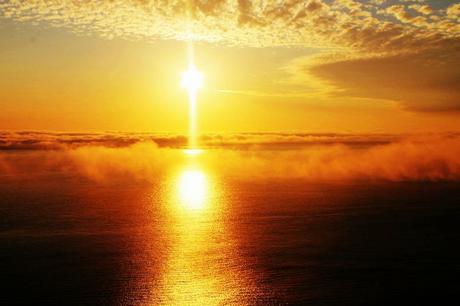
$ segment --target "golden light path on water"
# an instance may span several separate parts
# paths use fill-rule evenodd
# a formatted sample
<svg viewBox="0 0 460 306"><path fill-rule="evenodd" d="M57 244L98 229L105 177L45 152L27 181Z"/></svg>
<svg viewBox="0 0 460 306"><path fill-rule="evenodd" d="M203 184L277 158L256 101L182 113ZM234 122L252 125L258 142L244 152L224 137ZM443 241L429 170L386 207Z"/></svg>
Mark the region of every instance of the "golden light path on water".
<svg viewBox="0 0 460 306"><path fill-rule="evenodd" d="M185 161L183 167L172 176L167 203L169 215L166 227L171 245L168 252L160 286L155 286L153 305L250 305L249 299L255 296L255 279L247 269L247 265L239 254L238 240L232 232L228 220L228 203L225 196L225 191L217 179L213 177L200 161L200 157L207 152L199 149L197 119L197 94L203 83L203 76L194 64L193 44L189 42L188 47L189 68L181 74L181 85L188 91L189 109L189 132L188 147L184 152Z"/></svg>
<svg viewBox="0 0 460 306"><path fill-rule="evenodd" d="M187 209L194 210L198 210L203 209L206 202L206 198L208 189L207 183L207 179L205 175L202 171L194 169L186 170L180 175L178 190L179 188L179 196L181 204Z"/></svg>
<svg viewBox="0 0 460 306"><path fill-rule="evenodd" d="M193 155L183 154L188 161L171 177L168 201L170 218L167 226L171 244L167 255L161 283L155 290L153 305L249 305L248 298L255 296L255 282L243 259L239 254L238 241L232 231L228 222L227 205L222 184L204 167L198 161L200 155Z"/></svg>

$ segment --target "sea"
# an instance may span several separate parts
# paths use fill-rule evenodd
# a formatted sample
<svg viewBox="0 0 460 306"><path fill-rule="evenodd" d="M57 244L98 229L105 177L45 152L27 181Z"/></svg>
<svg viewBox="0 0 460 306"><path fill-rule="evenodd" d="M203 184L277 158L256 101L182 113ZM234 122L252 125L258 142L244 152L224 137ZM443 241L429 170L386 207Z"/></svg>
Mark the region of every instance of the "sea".
<svg viewBox="0 0 460 306"><path fill-rule="evenodd" d="M449 300L457 299L460 286L460 183L455 181L328 180L317 181L300 177L273 177L220 173L215 169L188 164L181 167L170 168L147 180L139 179L118 172L102 180L69 171L50 170L43 166L41 171L4 172L0 176L0 305L372 305L419 304L447 305Z"/></svg>

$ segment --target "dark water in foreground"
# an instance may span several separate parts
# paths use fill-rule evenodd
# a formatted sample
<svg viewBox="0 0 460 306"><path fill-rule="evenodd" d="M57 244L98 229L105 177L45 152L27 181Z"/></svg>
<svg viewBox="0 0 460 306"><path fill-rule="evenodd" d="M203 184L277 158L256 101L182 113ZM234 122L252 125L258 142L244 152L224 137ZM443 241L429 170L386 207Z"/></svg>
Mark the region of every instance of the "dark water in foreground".
<svg viewBox="0 0 460 306"><path fill-rule="evenodd" d="M75 305L280 305L362 305L431 302L438 305L457 295L460 285L460 183L317 183L295 180L256 180L252 182L213 177L194 169L154 183L141 183L117 179L100 185L85 179L58 174L30 176L0 176L0 305L20 304Z"/></svg>

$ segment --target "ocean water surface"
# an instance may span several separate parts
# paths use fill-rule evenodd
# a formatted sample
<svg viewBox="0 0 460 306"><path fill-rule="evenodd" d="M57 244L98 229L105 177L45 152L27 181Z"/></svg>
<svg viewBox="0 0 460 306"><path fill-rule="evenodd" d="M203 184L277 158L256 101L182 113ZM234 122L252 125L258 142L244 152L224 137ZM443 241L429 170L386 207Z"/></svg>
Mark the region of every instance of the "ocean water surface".
<svg viewBox="0 0 460 306"><path fill-rule="evenodd" d="M194 159L171 168L148 181L134 179L119 173L102 182L67 171L39 171L0 175L0 261L1 305L27 304L72 305L382 305L430 301L438 304L456 295L460 284L458 277L460 270L460 184L455 182L438 182L416 181L396 182L365 180L315 181L298 178L281 178L222 173Z"/></svg>

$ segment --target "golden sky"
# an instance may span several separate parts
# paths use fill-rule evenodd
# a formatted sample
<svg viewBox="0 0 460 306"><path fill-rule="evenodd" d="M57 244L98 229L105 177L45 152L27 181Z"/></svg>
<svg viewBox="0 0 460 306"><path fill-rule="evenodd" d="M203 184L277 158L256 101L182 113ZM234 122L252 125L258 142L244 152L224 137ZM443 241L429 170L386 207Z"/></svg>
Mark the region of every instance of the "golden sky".
<svg viewBox="0 0 460 306"><path fill-rule="evenodd" d="M0 129L13 129L75 131L97 130L187 132L187 94L180 87L180 73L187 68L186 40L194 40L196 65L204 74L205 84L198 97L199 123L201 132L246 131L373 132L423 132L460 130L460 5L457 1L319 0L251 1L247 0L185 1L36 1L2 1L0 5Z"/></svg>

